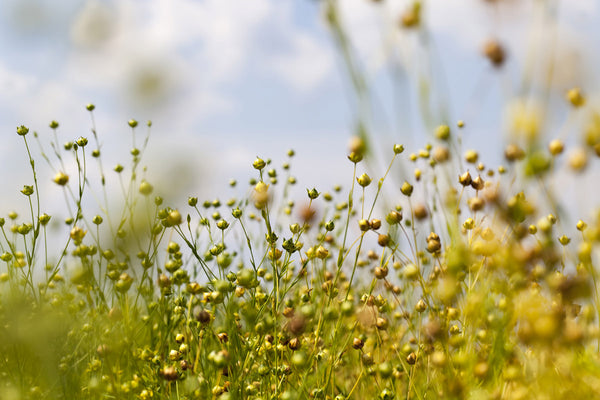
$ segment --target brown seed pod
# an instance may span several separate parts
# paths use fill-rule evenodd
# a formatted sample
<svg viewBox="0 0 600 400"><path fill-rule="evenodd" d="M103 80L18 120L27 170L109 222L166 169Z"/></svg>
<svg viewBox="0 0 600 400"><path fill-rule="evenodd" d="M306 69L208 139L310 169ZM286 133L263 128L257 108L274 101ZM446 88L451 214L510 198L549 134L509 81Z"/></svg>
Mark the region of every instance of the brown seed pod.
<svg viewBox="0 0 600 400"><path fill-rule="evenodd" d="M417 220L421 220L425 219L428 215L428 211L425 205L421 203L420 203L416 205L415 205L413 209L415 217Z"/></svg>
<svg viewBox="0 0 600 400"><path fill-rule="evenodd" d="M490 39L484 44L483 49L483 55L490 60L492 64L496 67L500 67L504 62L506 58L506 54L504 49L502 45L498 41L494 39Z"/></svg>

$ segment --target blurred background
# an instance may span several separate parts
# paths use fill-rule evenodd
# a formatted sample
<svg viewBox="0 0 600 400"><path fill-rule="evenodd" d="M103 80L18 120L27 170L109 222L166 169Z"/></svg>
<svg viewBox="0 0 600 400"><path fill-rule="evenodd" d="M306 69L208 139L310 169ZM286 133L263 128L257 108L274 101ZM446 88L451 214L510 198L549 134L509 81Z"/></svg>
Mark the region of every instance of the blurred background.
<svg viewBox="0 0 600 400"><path fill-rule="evenodd" d="M0 121L3 194L0 203L1 215L13 209L23 184L32 184L22 140L15 134L15 126L23 124L38 132L43 141L51 136L50 121L58 121L60 142L90 135L91 123L85 104L94 102L96 124L106 166L128 162L131 139L127 120L154 121L145 165L155 187L184 201L190 195L227 197L227 182L234 177L244 184L252 174L251 163L256 156L271 158L279 167L289 147L297 151L292 167L300 189L314 186L325 191L338 182L350 184L352 166L346 159L348 140L362 124L381 149L390 150L391 143L404 143L411 152L433 139L434 128L443 122L455 128L458 119L467 122L461 133L463 149L476 148L491 166L501 162L505 142L513 135L534 130L541 144L557 136L577 144L600 104L597 99L600 38L600 3L595 0L432 0L417 2L410 0L60 0L3 0L0 5ZM580 86L586 97L585 109L572 112L565 105L565 91ZM348 66L358 73L362 96L357 96Z"/></svg>

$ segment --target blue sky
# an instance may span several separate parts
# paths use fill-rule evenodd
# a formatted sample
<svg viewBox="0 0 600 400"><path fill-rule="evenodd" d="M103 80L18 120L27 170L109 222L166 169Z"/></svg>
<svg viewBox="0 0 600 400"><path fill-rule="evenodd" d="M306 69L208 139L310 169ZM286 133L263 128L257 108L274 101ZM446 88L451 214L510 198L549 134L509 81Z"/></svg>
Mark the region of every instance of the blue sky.
<svg viewBox="0 0 600 400"><path fill-rule="evenodd" d="M127 119L154 120L149 156L159 164L148 163L157 180L178 177L183 187L222 188L230 177L243 178L253 173L248 167L255 155L281 160L290 146L298 151L295 170L302 186L329 186L349 179L350 167L345 159L346 144L354 129L355 103L342 60L323 19L323 2L308 0L69 0L4 0L0 6L0 128L5 138L0 154L7 165L22 165L22 145L14 133L15 125L25 124L41 133L49 132L48 123L54 118L61 123L59 134L64 141L89 134L90 122L83 105L95 102L98 130L111 165L127 156L129 142ZM499 161L503 142L507 138L506 113L518 99L536 97L535 93L522 93L524 80L539 88L549 59L557 63L549 89L552 108L561 102L568 87L583 86L591 107L597 107L598 61L600 7L595 0L535 1L431 0L424 2L423 29L418 32L398 28L398 18L412 3L406 0L385 0L379 4L365 0L338 0L343 24L347 28L354 52L373 92L372 132L381 144L406 143L414 150L431 138L431 125L466 119L465 148L477 148L490 159ZM505 45L509 56L502 69L495 69L480 53L484 41L495 37ZM29 175L18 176L9 168L3 167L7 188L17 194ZM430 120L424 124L419 103L424 83L431 90ZM561 112L549 112L547 118L562 118ZM13 200L6 196L0 205ZM553 136L551 123L547 135Z"/></svg>

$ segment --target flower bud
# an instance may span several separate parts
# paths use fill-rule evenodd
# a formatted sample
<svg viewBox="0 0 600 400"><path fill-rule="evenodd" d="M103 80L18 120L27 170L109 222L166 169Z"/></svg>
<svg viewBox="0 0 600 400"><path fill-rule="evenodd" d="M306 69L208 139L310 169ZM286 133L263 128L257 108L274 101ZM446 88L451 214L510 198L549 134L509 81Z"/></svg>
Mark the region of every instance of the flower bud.
<svg viewBox="0 0 600 400"><path fill-rule="evenodd" d="M441 125L436 128L435 133L436 138L440 139L441 140L448 140L450 137L450 129L448 125Z"/></svg>
<svg viewBox="0 0 600 400"><path fill-rule="evenodd" d="M18 135L23 136L28 135L26 134L30 131L29 130L26 126L22 125L18 127L17 128L16 130Z"/></svg>
<svg viewBox="0 0 600 400"><path fill-rule="evenodd" d="M329 232L333 231L335 225L333 221L330 221L325 224L325 229Z"/></svg>
<svg viewBox="0 0 600 400"><path fill-rule="evenodd" d="M33 186L29 185L24 185L23 190L22 188L21 193L25 195L26 196L30 196L34 193L34 189Z"/></svg>
<svg viewBox="0 0 600 400"><path fill-rule="evenodd" d="M407 182L405 181L402 185L400 189L403 194L409 197L410 197L413 191L413 186Z"/></svg>
<svg viewBox="0 0 600 400"><path fill-rule="evenodd" d="M239 208L235 208L237 209L232 210L232 216L237 219L241 218L242 214L242 212Z"/></svg>
<svg viewBox="0 0 600 400"><path fill-rule="evenodd" d="M188 205L192 207L194 207L196 206L198 202L198 198L196 197L188 197Z"/></svg>
<svg viewBox="0 0 600 400"><path fill-rule="evenodd" d="M348 156L348 159L352 162L356 164L363 160L363 155L355 152L351 152Z"/></svg>
<svg viewBox="0 0 600 400"><path fill-rule="evenodd" d="M88 231L84 231L81 227L76 226L71 229L70 234L71 239L77 244L81 243L81 242L86 234L87 232Z"/></svg>
<svg viewBox="0 0 600 400"><path fill-rule="evenodd" d="M43 226L47 225L51 218L52 217L48 215L44 213L45 214L40 215L39 217L39 221L42 226Z"/></svg>
<svg viewBox="0 0 600 400"><path fill-rule="evenodd" d="M464 221L463 226L466 230L470 230L474 228L475 224L475 222L472 218L468 218Z"/></svg>
<svg viewBox="0 0 600 400"><path fill-rule="evenodd" d="M65 186L68 182L69 178L69 176L62 172L58 172L55 176L53 180L55 183L61 186Z"/></svg>
<svg viewBox="0 0 600 400"><path fill-rule="evenodd" d="M262 170L266 165L265 161L264 160L260 158L256 158L252 164L254 168L258 170Z"/></svg>
<svg viewBox="0 0 600 400"><path fill-rule="evenodd" d="M317 199L320 193L314 188L312 189L307 189L307 193L309 198L312 200Z"/></svg>
<svg viewBox="0 0 600 400"><path fill-rule="evenodd" d="M135 119L131 119L128 121L128 125L132 128L133 128L137 127L138 123Z"/></svg>
<svg viewBox="0 0 600 400"><path fill-rule="evenodd" d="M222 230L224 230L228 228L229 227L229 223L226 221L222 219L217 222L217 227Z"/></svg>
<svg viewBox="0 0 600 400"><path fill-rule="evenodd" d="M404 146L401 144L395 144L393 147L394 154L401 154L404 150Z"/></svg>
<svg viewBox="0 0 600 400"><path fill-rule="evenodd" d="M365 173L362 174L362 175L357 178L357 181L361 187L367 187L371 182L372 181L370 177Z"/></svg>
<svg viewBox="0 0 600 400"><path fill-rule="evenodd" d="M571 240L570 238L565 235L563 235L558 238L558 239L561 245L565 246L569 244Z"/></svg>
<svg viewBox="0 0 600 400"><path fill-rule="evenodd" d="M52 129L57 129L59 127L59 123L56 121L54 120L50 122L49 127Z"/></svg>
<svg viewBox="0 0 600 400"><path fill-rule="evenodd" d="M85 147L88 143L88 142L87 138L83 137L81 137L76 140L77 145L81 147Z"/></svg>

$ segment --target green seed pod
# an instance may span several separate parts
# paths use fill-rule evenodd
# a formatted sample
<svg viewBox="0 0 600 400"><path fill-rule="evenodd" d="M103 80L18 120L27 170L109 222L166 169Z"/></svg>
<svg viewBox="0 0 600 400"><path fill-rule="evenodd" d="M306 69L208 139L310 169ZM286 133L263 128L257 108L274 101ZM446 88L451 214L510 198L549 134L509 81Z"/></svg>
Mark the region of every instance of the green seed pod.
<svg viewBox="0 0 600 400"><path fill-rule="evenodd" d="M395 144L393 147L394 154L401 154L404 150L404 146L401 144Z"/></svg>
<svg viewBox="0 0 600 400"><path fill-rule="evenodd" d="M44 213L45 214L40 215L39 220L39 221L42 226L46 226L50 220L51 218L52 217L48 215Z"/></svg>
<svg viewBox="0 0 600 400"><path fill-rule="evenodd" d="M144 180L143 179L140 185L139 190L139 191L142 195L147 196L151 194L153 190L153 186L148 182Z"/></svg>
<svg viewBox="0 0 600 400"><path fill-rule="evenodd" d="M262 170L266 165L265 161L264 160L260 158L256 158L252 164L254 168L258 170Z"/></svg>
<svg viewBox="0 0 600 400"><path fill-rule="evenodd" d="M76 140L77 145L81 147L85 147L88 143L88 139L84 137L81 137Z"/></svg>
<svg viewBox="0 0 600 400"><path fill-rule="evenodd" d="M16 130L18 135L23 136L28 135L26 134L30 131L29 130L26 126L22 125L18 127L17 128Z"/></svg>
<svg viewBox="0 0 600 400"><path fill-rule="evenodd" d="M320 193L314 188L312 189L307 189L307 193L309 198L312 200L318 198Z"/></svg>
<svg viewBox="0 0 600 400"><path fill-rule="evenodd" d="M370 177L365 173L362 174L362 175L357 178L357 181L360 186L363 187L363 188L368 186L372 181Z"/></svg>

